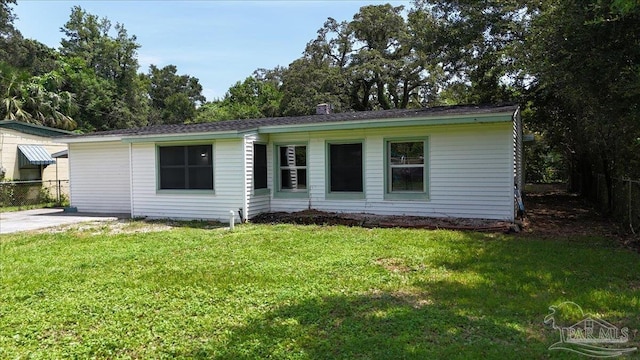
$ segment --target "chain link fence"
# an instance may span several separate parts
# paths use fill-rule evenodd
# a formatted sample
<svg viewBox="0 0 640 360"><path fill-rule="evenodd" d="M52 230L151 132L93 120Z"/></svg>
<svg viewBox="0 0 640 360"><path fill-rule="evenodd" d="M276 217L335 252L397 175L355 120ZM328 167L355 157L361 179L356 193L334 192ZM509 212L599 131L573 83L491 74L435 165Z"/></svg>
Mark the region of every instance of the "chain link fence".
<svg viewBox="0 0 640 360"><path fill-rule="evenodd" d="M7 210L9 208L31 208L43 206L67 205L69 197L69 180L49 180L47 181L12 181L0 182L0 208Z"/></svg>
<svg viewBox="0 0 640 360"><path fill-rule="evenodd" d="M624 227L634 234L640 234L640 181L628 179L612 179L612 189L610 199L605 178L603 174L597 174L589 192L589 196L598 206L602 210L610 214L616 220L624 225Z"/></svg>

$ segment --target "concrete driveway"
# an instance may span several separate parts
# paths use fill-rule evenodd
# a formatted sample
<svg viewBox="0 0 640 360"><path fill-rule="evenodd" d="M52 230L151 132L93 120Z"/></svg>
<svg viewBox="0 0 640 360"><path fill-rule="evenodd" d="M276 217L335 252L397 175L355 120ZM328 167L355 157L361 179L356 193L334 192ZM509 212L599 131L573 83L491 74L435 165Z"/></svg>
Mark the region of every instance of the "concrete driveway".
<svg viewBox="0 0 640 360"><path fill-rule="evenodd" d="M91 221L111 221L126 216L118 214L94 214L72 213L66 213L61 209L34 209L30 210L12 212L0 213L0 234L4 234L24 231L41 229L45 228Z"/></svg>

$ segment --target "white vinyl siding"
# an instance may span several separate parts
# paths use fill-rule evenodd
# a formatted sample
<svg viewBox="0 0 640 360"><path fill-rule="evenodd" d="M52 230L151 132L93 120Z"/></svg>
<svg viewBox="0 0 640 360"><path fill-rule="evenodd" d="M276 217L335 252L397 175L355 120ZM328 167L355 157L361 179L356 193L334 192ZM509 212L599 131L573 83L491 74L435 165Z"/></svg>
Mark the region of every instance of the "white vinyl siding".
<svg viewBox="0 0 640 360"><path fill-rule="evenodd" d="M325 211L444 217L487 218L513 220L513 143L511 122L494 124L419 127L400 129L365 129L357 131L344 131L272 135L270 140L276 143L296 140L308 142L308 177L309 199L288 199L272 198L271 211L297 211L311 208ZM401 200L385 200L385 154L386 138L421 137L430 139L426 162L429 188L429 199ZM326 199L326 160L325 141L353 140L354 136L364 139L365 177L365 199L357 200Z"/></svg>
<svg viewBox="0 0 640 360"><path fill-rule="evenodd" d="M70 204L82 212L111 213L130 213L131 208L130 196L129 145L119 142L104 142L69 144L70 190Z"/></svg>
<svg viewBox="0 0 640 360"><path fill-rule="evenodd" d="M269 212L270 208L270 189L272 189L271 172L270 174L269 160L272 156L270 148L267 144L268 139L265 137L260 137L257 135L247 135L244 140L245 154L245 195L247 199L246 218L249 219L261 213ZM266 147L267 153L267 189L254 190L253 175L253 146L254 142L267 145Z"/></svg>
<svg viewBox="0 0 640 360"><path fill-rule="evenodd" d="M133 174L132 178L133 196L133 211L132 216L137 217L184 219L212 219L226 222L229 218L229 210L234 211L235 219L239 220L238 210L243 208L243 162L242 143L240 139L230 140L202 141L197 144L213 144L213 152L214 192L203 193L198 191L192 193L185 191L166 192L157 190L157 170L156 145L162 146L162 143L136 143L132 145Z"/></svg>
<svg viewBox="0 0 640 360"><path fill-rule="evenodd" d="M227 222L230 209L239 221L239 208L247 220L263 212L284 211L288 212L312 209L325 211L420 216L478 218L513 220L514 158L513 123L505 123L377 128L342 131L325 131L271 134L249 134L241 138L187 142L183 144L212 144L214 183L213 191L203 192L168 191L158 190L157 146L172 145L176 143L141 143L103 142L70 144L71 188L71 203L81 211L108 212L130 212L135 217L189 219L212 219ZM425 163L429 197L405 199L385 199L386 145L396 139L425 139L427 146ZM327 196L327 144L351 142L362 142L363 154L364 189L362 198L334 197ZM307 145L307 189L302 198L277 196L278 156L277 145L302 144ZM255 191L253 181L253 142L267 144L267 191Z"/></svg>

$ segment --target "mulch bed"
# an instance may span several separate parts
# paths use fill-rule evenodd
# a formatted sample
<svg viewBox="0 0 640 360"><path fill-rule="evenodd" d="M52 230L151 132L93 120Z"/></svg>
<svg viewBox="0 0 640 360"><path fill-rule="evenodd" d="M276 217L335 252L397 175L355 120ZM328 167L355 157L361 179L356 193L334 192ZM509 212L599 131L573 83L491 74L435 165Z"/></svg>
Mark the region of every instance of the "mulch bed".
<svg viewBox="0 0 640 360"><path fill-rule="evenodd" d="M525 195L526 216L515 224L510 222L482 219L438 218L410 216L386 216L369 214L337 213L308 210L290 213L284 212L265 213L250 219L254 223L279 223L357 226L371 228L394 228L445 229L499 233L519 232L523 235L531 235L545 239L554 239L578 236L597 236L609 238L617 241L624 246L640 252L640 236L630 234L614 222L600 214L589 202L580 196L566 193L561 186L544 186L536 188Z"/></svg>
<svg viewBox="0 0 640 360"><path fill-rule="evenodd" d="M342 213L325 212L316 210L307 210L293 213L281 212L274 212L261 214L251 219L252 223L287 223L309 225L334 225L357 226L369 228L392 228L445 229L492 232L501 232L516 231L516 226L511 222L481 219L439 218L408 216L389 216L368 214Z"/></svg>

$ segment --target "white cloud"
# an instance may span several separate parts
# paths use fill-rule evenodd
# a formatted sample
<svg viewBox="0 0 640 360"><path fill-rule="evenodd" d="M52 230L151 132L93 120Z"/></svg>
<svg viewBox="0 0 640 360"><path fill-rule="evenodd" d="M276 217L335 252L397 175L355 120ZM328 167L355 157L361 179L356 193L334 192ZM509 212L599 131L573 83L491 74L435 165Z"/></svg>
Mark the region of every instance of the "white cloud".
<svg viewBox="0 0 640 360"><path fill-rule="evenodd" d="M140 71L145 73L149 70L148 69L151 64L158 66L162 66L164 62L161 57L146 54L142 53L138 53L138 62L140 66Z"/></svg>
<svg viewBox="0 0 640 360"><path fill-rule="evenodd" d="M221 92L215 89L209 88L203 88L202 94L206 97L207 101L212 101L218 99L220 99L224 97L225 92Z"/></svg>

